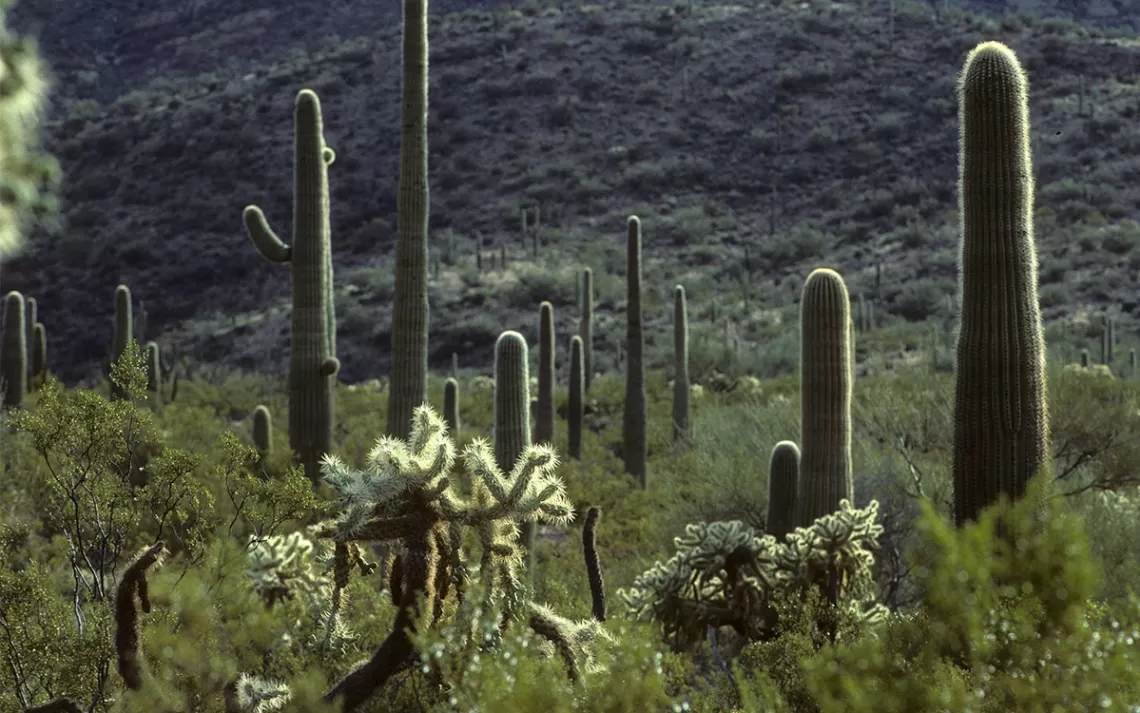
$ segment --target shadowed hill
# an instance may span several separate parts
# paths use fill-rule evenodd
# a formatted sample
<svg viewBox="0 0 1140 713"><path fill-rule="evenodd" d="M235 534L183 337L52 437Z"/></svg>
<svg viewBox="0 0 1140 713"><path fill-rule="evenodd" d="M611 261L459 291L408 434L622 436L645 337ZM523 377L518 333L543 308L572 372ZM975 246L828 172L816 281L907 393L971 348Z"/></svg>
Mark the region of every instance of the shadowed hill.
<svg viewBox="0 0 1140 713"><path fill-rule="evenodd" d="M964 54L980 40L997 39L1014 48L1029 73L1042 262L1042 301L1047 320L1076 309L1116 302L1125 318L1140 307L1131 288L1140 239L1134 172L1140 145L1135 96L1138 47L1056 21L988 20L945 12L939 25L926 5L900 5L892 40L881 21L839 4L825 11L698 5L691 7L551 8L538 14L475 12L432 16L429 132L433 250L443 247L450 231L459 259L432 282L431 364L444 368L455 350L467 365L489 364L495 336L505 328L535 335L539 300L552 300L560 336L572 327L575 269L589 263L598 275L598 350L613 351L624 297L623 219L634 212L644 221L647 340L651 362L667 345L672 286L684 280L699 324L715 300L727 307L744 348L764 342L779 325L759 308L790 305L810 267L825 263L843 272L852 293L876 294L885 313L919 321L933 315L955 286L957 119L954 85ZM34 250L5 266L5 286L35 296L52 345L52 369L68 381L93 373L109 348L113 288L121 281L146 305L148 340L164 332L176 351L249 369L281 371L288 351L288 270L261 260L241 228L241 207L257 202L285 237L292 233L292 99L302 86L317 90L324 106L326 137L339 156L330 171L342 379L350 381L386 374L399 131L399 27L392 25L361 39L335 44L229 79L219 76L158 83L101 111L78 103L49 127L47 146L63 162L66 227L58 236L36 236ZM519 236L519 206L541 207L544 245L535 262ZM493 250L510 246L509 269L479 272L473 267L476 231ZM881 263L885 282L875 292L874 273ZM245 43L266 43L252 26Z"/></svg>

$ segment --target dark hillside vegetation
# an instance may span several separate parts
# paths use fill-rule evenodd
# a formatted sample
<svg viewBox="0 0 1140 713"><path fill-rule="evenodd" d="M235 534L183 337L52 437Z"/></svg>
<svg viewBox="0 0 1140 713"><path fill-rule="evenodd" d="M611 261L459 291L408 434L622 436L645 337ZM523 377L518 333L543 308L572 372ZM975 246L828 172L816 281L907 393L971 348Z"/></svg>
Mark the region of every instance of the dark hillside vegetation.
<svg viewBox="0 0 1140 713"><path fill-rule="evenodd" d="M431 364L441 368L455 351L485 364L498 331L510 327L534 335L534 298L551 300L561 330L572 315L573 271L588 263L598 272L600 351L615 359L610 323L620 319L623 217L633 211L644 220L647 323L665 323L673 283L684 276L697 323L729 319L742 351L775 337L779 309L795 302L801 278L822 257L844 274L852 293L876 297L881 318L915 322L938 316L954 285L956 145L955 77L965 52L984 37L1015 47L1030 77L1044 314L1048 323L1066 325L1070 341L1083 342L1090 312L1111 311L1120 321L1123 346L1135 326L1138 211L1137 45L1060 22L1018 16L998 21L947 11L938 24L926 5L899 4L892 39L879 19L849 6L550 6L538 12L432 14L429 137L433 252L451 240L457 256L432 283ZM37 297L51 342L69 346L53 355L53 371L70 382L92 374L105 356L114 285L128 283L147 314L146 334L197 360L279 374L284 365L287 274L259 258L240 228L241 207L256 202L289 234L292 158L290 107L298 88L311 87L322 96L328 142L339 154L330 176L343 380L356 381L386 373L399 111L399 28L386 27L361 38L294 55L241 76L159 80L103 108L79 100L49 127L47 146L62 162L65 226L58 235L37 234L34 249L5 266L5 285ZM518 226L521 207L542 209L543 246L536 260L523 245ZM489 252L507 246L510 264L482 274L474 268L475 234L482 235ZM666 363L665 344L649 338L650 365Z"/></svg>

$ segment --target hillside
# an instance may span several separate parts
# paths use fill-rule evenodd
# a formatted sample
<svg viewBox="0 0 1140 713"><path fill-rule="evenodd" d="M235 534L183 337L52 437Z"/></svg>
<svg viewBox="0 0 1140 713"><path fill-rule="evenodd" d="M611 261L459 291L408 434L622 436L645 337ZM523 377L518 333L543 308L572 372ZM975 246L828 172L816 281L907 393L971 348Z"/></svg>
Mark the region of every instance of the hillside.
<svg viewBox="0 0 1140 713"><path fill-rule="evenodd" d="M1082 330L1090 311L1111 310L1125 336L1135 331L1138 215L1137 45L1058 21L992 20L945 11L937 24L928 5L901 4L891 38L882 21L850 6L758 8L722 5L547 8L538 14L469 12L432 16L430 135L433 245L452 233L461 259L432 282L431 363L442 369L458 351L465 366L488 368L494 339L505 328L535 335L539 300L553 301L560 335L572 328L575 274L587 264L598 274L597 346L607 367L623 329L624 218L634 212L644 220L649 366L665 363L672 284L685 282L695 323L707 322L714 301L746 351L779 338L809 268L824 263L841 271L853 293L877 294L883 319L920 321L939 315L955 286L957 141L955 79L967 51L982 39L1002 40L1016 51L1029 75L1037 184L1042 306L1050 323L1071 316ZM147 310L146 335L198 360L280 373L288 354L288 269L262 261L240 227L241 207L257 202L284 235L291 233L292 101L299 88L312 87L323 100L327 139L339 157L330 172L342 379L351 382L386 373L399 141L399 27L389 25L362 38L303 52L235 79L207 76L156 83L105 108L79 101L49 127L46 145L63 163L66 228L55 236L37 235L32 251L4 266L4 287L35 296L48 333L53 371L69 382L94 373L109 347L113 287L126 282ZM544 246L537 261L527 258L518 230L521 206L541 208ZM478 230L492 247L510 245L509 270L476 271L473 238ZM241 43L269 45L254 22Z"/></svg>
<svg viewBox="0 0 1140 713"><path fill-rule="evenodd" d="M259 65L283 60L295 49L313 50L325 36L353 37L390 28L400 23L400 4L354 0L239 0L122 0L110 4L96 0L19 0L8 17L10 27L36 36L61 80L57 95L68 99L91 98L105 104L155 78L216 72L228 78L242 75ZM927 0L930 9L954 8L998 18L1010 13L1026 12L1038 17L1070 19L1091 29L1140 31L1140 0ZM431 13L443 14L460 11L518 10L530 13L543 5L538 1L506 2L487 0L433 0ZM859 11L887 22L888 3L866 1L858 3ZM688 0L685 4L699 6L708 0ZM667 0L651 0L654 5L669 6Z"/></svg>

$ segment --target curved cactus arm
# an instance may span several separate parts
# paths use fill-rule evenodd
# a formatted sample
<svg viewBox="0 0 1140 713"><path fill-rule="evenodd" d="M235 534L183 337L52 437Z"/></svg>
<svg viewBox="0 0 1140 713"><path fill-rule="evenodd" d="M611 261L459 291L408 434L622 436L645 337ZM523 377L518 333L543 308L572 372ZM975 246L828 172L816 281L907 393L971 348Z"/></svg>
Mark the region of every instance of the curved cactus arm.
<svg viewBox="0 0 1140 713"><path fill-rule="evenodd" d="M285 244L276 234L269 225L262 210L254 205L249 205L243 211L243 222L248 233L255 246L264 258L275 263L289 262L291 255L291 247Z"/></svg>

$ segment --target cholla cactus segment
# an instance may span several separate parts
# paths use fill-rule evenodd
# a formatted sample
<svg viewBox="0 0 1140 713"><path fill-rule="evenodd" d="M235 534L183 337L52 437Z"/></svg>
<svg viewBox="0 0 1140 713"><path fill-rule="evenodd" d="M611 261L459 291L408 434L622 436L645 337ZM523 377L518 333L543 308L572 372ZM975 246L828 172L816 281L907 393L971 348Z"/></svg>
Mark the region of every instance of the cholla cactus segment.
<svg viewBox="0 0 1140 713"><path fill-rule="evenodd" d="M485 488L494 501L489 507L501 516L532 522L540 518L556 524L564 524L573 519L573 508L565 493L564 485L555 472L559 462L555 450L547 445L530 446L522 453L509 474L505 474L498 468L490 444L482 439L477 439L465 448L462 456L467 470L481 487Z"/></svg>
<svg viewBox="0 0 1140 713"><path fill-rule="evenodd" d="M531 611L528 623L532 630L544 638L540 645L540 651L549 656L556 654L560 655L566 664L572 680L578 680L583 672L592 675L603 671L596 659L597 644L601 641L613 644L614 638L603 627L602 623L593 619L574 621L558 615L547 606L531 603Z"/></svg>
<svg viewBox="0 0 1140 713"><path fill-rule="evenodd" d="M475 483L475 492L468 503L451 485L448 476L456 461L453 442L448 438L446 424L427 403L417 408L407 443L387 436L380 438L369 455L365 471L350 470L336 455L326 455L322 461L324 479L340 493L337 518L321 532L337 541L400 539L420 505L411 505L413 499L430 503L432 517L478 527L489 520L545 521L561 525L573 519L573 509L560 478L554 473L559 463L555 450L545 444L526 448L509 474L503 473L497 464L488 441L477 439L464 448L462 458Z"/></svg>
<svg viewBox="0 0 1140 713"><path fill-rule="evenodd" d="M335 521L337 541L360 539L394 539L400 536L398 532L388 537L362 538L363 530L375 513L394 513L400 508L405 496L414 491L443 490L443 481L455 462L454 445L448 437L446 423L425 403L414 411L408 443L385 435L378 439L367 459L367 470L361 471L351 470L336 456L327 453L322 459L322 475L340 493L339 514Z"/></svg>
<svg viewBox="0 0 1140 713"><path fill-rule="evenodd" d="M291 694L287 685L279 682L264 680L244 673L239 676L234 686L237 704L243 713L264 713L281 709L290 698Z"/></svg>
<svg viewBox="0 0 1140 713"><path fill-rule="evenodd" d="M338 588L331 574L335 565L332 543L315 538L319 526L311 526L304 532L294 532L287 535L275 535L257 542L251 537L252 548L247 553L247 575L252 581L255 590L270 606L283 599L299 599L313 615L318 632L309 636L306 643L309 650L320 651L344 651L357 639L356 635L344 622L340 615L347 598L342 586ZM363 570L368 567L358 556L350 565L360 564Z"/></svg>
<svg viewBox="0 0 1140 713"><path fill-rule="evenodd" d="M878 621L887 611L867 595L873 561L870 550L876 549L883 528L875 523L879 504L873 501L868 507L857 511L844 499L838 512L818 518L810 528L798 528L782 543L771 536L760 533L738 521L690 524L684 536L675 539L677 553L666 563L659 562L635 579L633 587L617 591L633 618L652 618L663 622L667 636L679 647L701 639L708 626L737 625L752 639L763 639L773 634L772 604L778 596L797 593L820 584L832 564L838 569L841 583L840 604L860 621Z"/></svg>
<svg viewBox="0 0 1140 713"><path fill-rule="evenodd" d="M270 605L281 599L292 599L300 592L311 600L318 598L320 589L330 584L327 578L313 572L319 555L316 544L299 531L286 535L275 535L260 541L250 538L253 545L247 554L247 575L250 579L256 592Z"/></svg>

